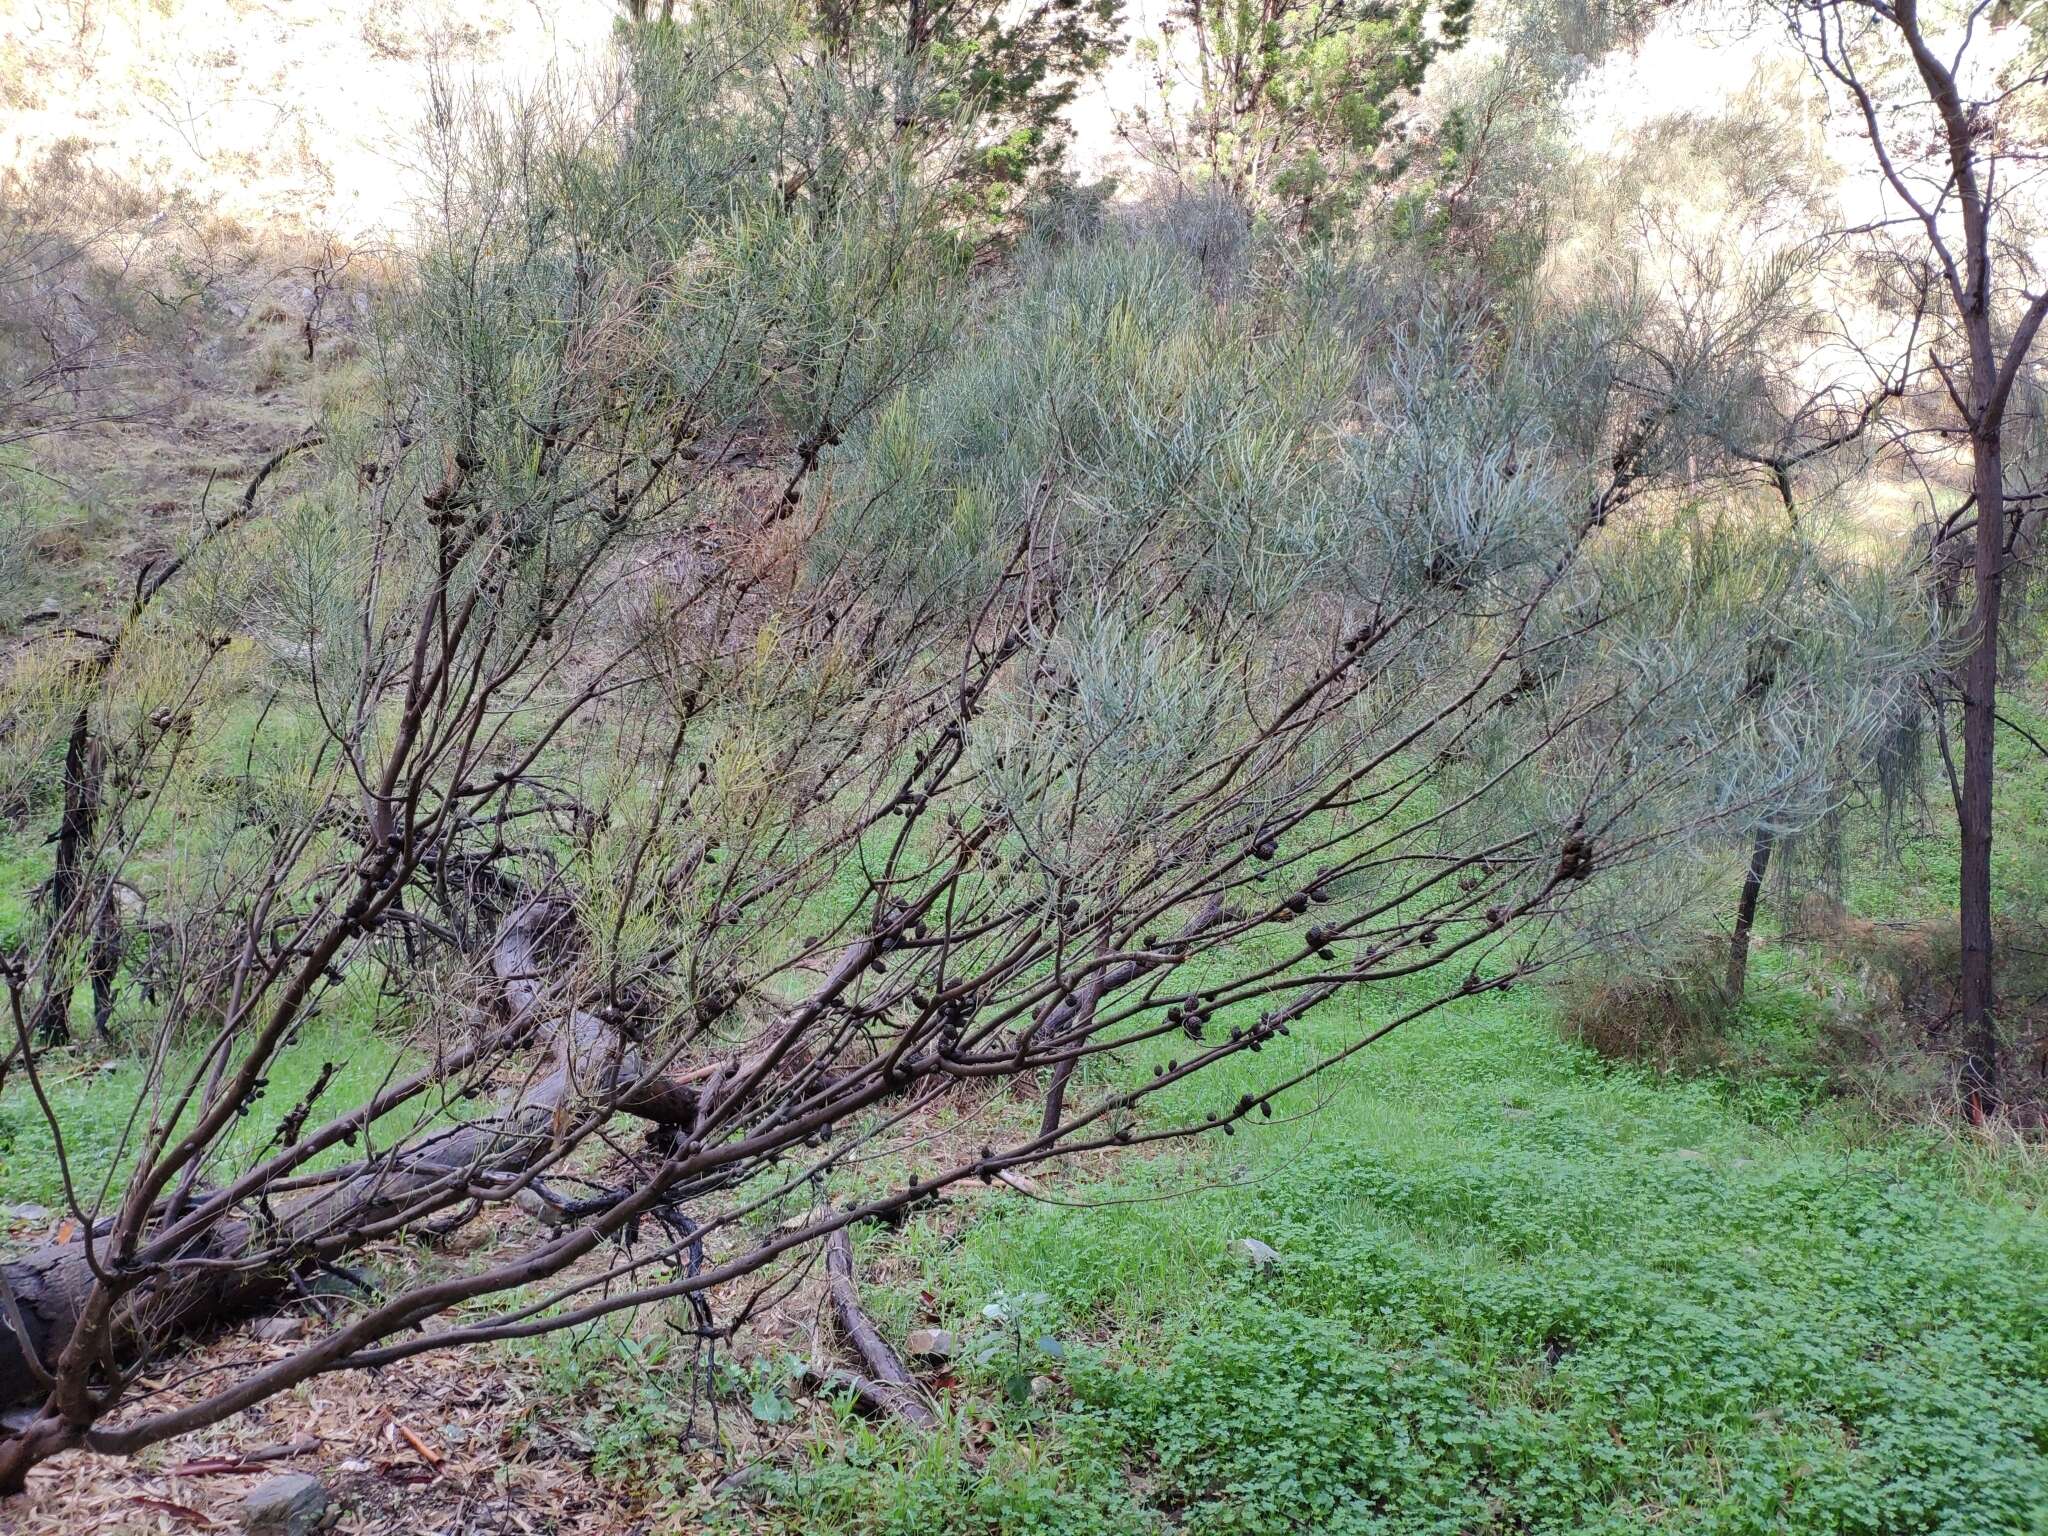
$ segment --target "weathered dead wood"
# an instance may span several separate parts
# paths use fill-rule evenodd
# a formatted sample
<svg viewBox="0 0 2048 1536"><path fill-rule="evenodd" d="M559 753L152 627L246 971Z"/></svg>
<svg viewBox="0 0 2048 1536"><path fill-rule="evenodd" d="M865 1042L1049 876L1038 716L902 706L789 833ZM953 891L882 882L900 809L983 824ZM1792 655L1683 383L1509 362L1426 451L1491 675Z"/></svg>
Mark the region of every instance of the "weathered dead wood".
<svg viewBox="0 0 2048 1536"><path fill-rule="evenodd" d="M937 1420L906 1367L862 1309L854 1272L851 1242L847 1229L841 1226L826 1239L825 1252L828 1287L840 1328L861 1358L872 1378L830 1368L815 1370L812 1374L824 1383L850 1390L868 1404L920 1429L935 1429Z"/></svg>
<svg viewBox="0 0 2048 1536"><path fill-rule="evenodd" d="M178 1335L217 1327L259 1310L287 1291L312 1254L328 1260L407 1221L408 1215L433 1195L514 1181L554 1149L562 1120L579 1106L610 1108L661 1123L689 1126L697 1113L697 1090L669 1079L635 1087L644 1070L640 1056L619 1032L593 1014L573 1011L541 1033L554 1047L555 1067L493 1112L465 1124L432 1132L337 1181L214 1223L132 1285L116 1313L112 1341L116 1354L129 1359ZM77 1240L41 1247L0 1266L0 1407L33 1402L47 1395L51 1371L82 1317L108 1257ZM529 907L507 922L492 953L493 970L513 1017L537 1009L544 999L537 943L545 921Z"/></svg>
<svg viewBox="0 0 2048 1536"><path fill-rule="evenodd" d="M936 1421L923 1399L912 1389L877 1381L840 1367L806 1365L803 1372L804 1384L813 1391L835 1391L850 1394L873 1413L898 1420L924 1430L934 1428Z"/></svg>

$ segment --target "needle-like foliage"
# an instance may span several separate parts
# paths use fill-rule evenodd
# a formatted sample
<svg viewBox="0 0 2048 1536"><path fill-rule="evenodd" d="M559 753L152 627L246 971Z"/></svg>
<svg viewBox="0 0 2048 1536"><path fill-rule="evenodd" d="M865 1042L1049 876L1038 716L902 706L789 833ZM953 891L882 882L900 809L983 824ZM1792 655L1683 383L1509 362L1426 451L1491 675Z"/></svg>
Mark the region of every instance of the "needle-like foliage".
<svg viewBox="0 0 2048 1536"><path fill-rule="evenodd" d="M1817 642L1839 597L1784 566L1751 615L1724 576L1725 546L1654 526L1639 547L1616 542L1666 441L1623 389L1611 316L1568 314L1504 342L1496 324L1324 260L1274 253L1221 296L1189 252L1119 228L1035 254L999 280L963 272L946 183L909 147L837 160L831 198L790 197L759 125L787 123L764 61L662 38L596 109L550 94L500 113L442 99L440 202L377 356L376 388L296 446L298 491L248 496L138 590L124 628L96 640L81 733L97 756L89 801L66 790L67 884L6 975L16 1072L41 1106L81 1238L0 1266L0 1389L28 1409L0 1439L0 1487L70 1445L125 1453L220 1419L313 1377L688 1298L706 1339L727 1335L821 1236L1048 1158L1237 1127L1410 1018L1531 976L1580 947L1616 883L1677 842L1750 821L1851 727L1799 714L1843 662ZM125 1022L148 1064L118 1156L76 1161L43 1086L52 1032L122 891L149 904L152 990ZM490 1252L366 1297L286 1354L229 1369L172 1402L149 1386L174 1340L399 1233L442 1238L475 1223L498 1233ZM404 1044L375 1090L268 1097L320 1010L376 987ZM1236 1096L1202 1103L1206 1069L1273 1044L1310 1010L1360 1003L1340 1039ZM1758 700L1741 683L1781 643L1785 680ZM940 1110L974 1130L913 1158Z"/></svg>

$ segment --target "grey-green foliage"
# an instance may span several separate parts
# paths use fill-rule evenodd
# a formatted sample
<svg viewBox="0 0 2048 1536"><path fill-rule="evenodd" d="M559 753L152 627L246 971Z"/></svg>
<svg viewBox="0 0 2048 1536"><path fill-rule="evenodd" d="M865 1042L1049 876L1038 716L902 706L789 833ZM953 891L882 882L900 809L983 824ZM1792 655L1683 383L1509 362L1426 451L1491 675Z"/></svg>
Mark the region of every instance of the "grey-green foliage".
<svg viewBox="0 0 2048 1536"><path fill-rule="evenodd" d="M1893 336L1859 335L1840 307L1869 280L1838 233L1837 179L1804 78L1763 73L1719 113L1676 113L1643 123L1606 153L1583 156L1577 170L1578 227L1558 243L1549 274L1552 287L1577 293L1601 289L1634 315L1616 360L1645 414L1656 416L1689 481L1745 477L1768 484L1786 505L1818 498L1825 480L1860 468L1878 434L1868 430L1906 351L1904 327Z"/></svg>
<svg viewBox="0 0 2048 1536"><path fill-rule="evenodd" d="M1424 638L1434 632L1439 676L1392 707L1415 724L1444 698L1486 584L1558 556L1556 498L1537 442L1526 479L1502 479L1501 384L1471 363L1468 335L1446 317L1429 315L1389 347L1366 335L1388 308L1372 295L1336 302L1329 271L1255 271L1220 302L1200 254L1173 240L1114 231L1033 259L934 377L892 401L854 443L854 468L811 555L817 575L852 576L874 601L899 610L975 615L1006 579L1044 593L1017 639L1033 651L1027 683L996 700L981 735L994 805L1032 841L1035 855L1074 876L1116 881L1120 857L1142 871L1242 833L1204 820L1203 767L1236 749L1255 753L1249 814L1272 812L1329 780L1339 760L1385 729L1389 698L1369 690L1319 727L1260 741L1272 709L1330 659L1340 639L1377 613L1389 620L1376 671L1412 680L1432 672ZM1380 352L1362 386L1361 357Z"/></svg>
<svg viewBox="0 0 2048 1536"><path fill-rule="evenodd" d="M973 614L1012 569L1065 595L1034 614L1032 678L990 740L992 781L1010 817L1048 838L1046 856L1082 869L1126 838L1163 837L1172 788L1202 756L1243 737L1242 667L1264 682L1288 657L1284 617L1340 571L1335 464L1328 445L1345 397L1348 361L1339 338L1260 332L1251 313L1213 304L1191 259L1159 243L1102 240L1041 261L991 304L995 318L965 339L945 370L891 402L854 446L857 469L812 555L818 572L851 573L873 599L902 609Z"/></svg>
<svg viewBox="0 0 2048 1536"><path fill-rule="evenodd" d="M391 665L398 640L380 629L419 612L452 531L459 538L472 509L489 509L491 558L462 563L457 601L477 603L477 642L510 664L540 632L593 620L587 602L558 612L565 593L593 594L586 577L635 541L674 532L675 512L697 497L692 466L732 456L764 431L820 443L916 369L952 327L957 254L937 222L937 201L906 157L864 160L846 199L829 209L790 207L775 184L756 80L726 51L686 52L661 28L641 36L595 101L556 89L511 102L441 94L432 145L439 185L415 278L389 310L379 344L378 410L343 407L324 425L336 474L278 522L287 549L258 582L282 656L307 676L317 649L330 690L354 668ZM409 514L440 486L453 495L440 520Z"/></svg>
<svg viewBox="0 0 2048 1536"><path fill-rule="evenodd" d="M550 86L518 100L439 91L428 148L438 181L418 234L418 261L378 316L362 384L332 391L317 445L265 491L260 516L194 554L161 606L172 630L250 635L257 651L226 684L251 691L229 729L249 732L220 771L188 776L178 807L196 818L179 842L195 859L238 838L320 839L370 801L363 788L392 746L425 616L439 611L451 685L435 706L452 714L483 699L463 739L511 764L564 708L667 624L665 594L698 599L724 557L707 519L756 533L765 518L725 488L729 466L790 438L821 444L923 365L954 325L959 252L937 219L938 198L906 159L864 161L844 203L829 210L788 205L775 182L751 94L759 84L725 52L693 56L645 37L616 74L583 92ZM581 762L598 787L638 771L630 741ZM680 692L699 686L703 657L634 661ZM109 682L109 694L127 694L144 662L140 647ZM179 710L166 650L150 662ZM633 794L607 791L592 798L630 811ZM800 692L804 671L793 662L778 687ZM145 814L166 817L171 797L157 797ZM210 714L202 742L224 734ZM202 879L195 900L218 900Z"/></svg>
<svg viewBox="0 0 2048 1536"><path fill-rule="evenodd" d="M1383 277L1251 242L1221 277L1207 247L1150 209L1135 224L1079 237L1024 264L934 377L891 403L863 436L814 560L818 571L853 572L880 602L971 617L1004 575L1044 586L1032 689L995 707L1013 711L987 775L1001 806L1075 871L1108 869L1108 851L1202 843L1184 795L1204 764L1255 738L1280 698L1361 621L1385 626L1372 652L1373 681L1323 733L1257 749L1266 777L1248 815L1276 815L1327 779L1333 754L1366 760L1390 741L1437 774L1444 850L1584 821L1613 853L1714 849L1759 827L1790 835L1837 807L1853 770L1893 729L1936 640L1914 588L1833 540L1813 507L1800 527L1745 509L1720 518L1678 511L1672 491L1723 444L1775 446L1770 349L1804 324L1792 301L1808 252L1715 271L1712 291L1686 296L1620 271L1587 302L1530 295L1513 307L1462 308L1431 278ZM1051 764L1087 759L1090 779Z"/></svg>
<svg viewBox="0 0 2048 1536"><path fill-rule="evenodd" d="M1569 79L1612 51L1639 43L1653 22L1656 8L1646 0L1538 0L1502 8L1498 15L1481 8L1481 26L1487 33L1500 37L1512 51L1528 56L1559 77Z"/></svg>
<svg viewBox="0 0 2048 1536"><path fill-rule="evenodd" d="M1395 334L1368 383L1359 428L1347 434L1353 579L1363 590L1378 582L1404 594L1445 584L1461 590L1519 588L1549 580L1586 512L1586 472L1564 436L1577 426L1558 408L1567 402L1604 396L1604 380L1585 366L1592 359L1571 348L1559 351L1557 334L1517 338L1494 356L1475 350L1473 332L1450 315L1426 312L1417 324Z"/></svg>
<svg viewBox="0 0 2048 1536"><path fill-rule="evenodd" d="M1811 534L1727 518L1680 522L1637 541L1628 552L1653 592L1668 593L1641 636L1666 657L1709 651L1716 663L1709 667L1666 662L1667 672L1688 676L1694 697L1677 713L1704 721L1727 716L1732 750L1724 752L1723 780L1711 789L1725 800L1765 795L1759 822L1783 833L1826 810L1839 793L1845 769L1870 752L1935 654L1937 635L1925 604L1900 572L1832 549ZM1730 717L1698 692L1713 687L1746 703Z"/></svg>
<svg viewBox="0 0 2048 1536"><path fill-rule="evenodd" d="M1026 538L1059 551L1064 573L1077 580L1104 581L1146 548L1164 552L1213 601L1254 595L1229 588L1229 571L1252 563L1257 534L1317 554L1311 516L1325 472L1311 451L1343 398L1345 360L1338 346L1300 335L1258 336L1245 314L1211 304L1188 261L1160 243L1104 241L1044 262L990 302L996 319L967 338L943 374L892 401L859 442L859 472L816 555L821 565L856 560L869 582L913 600L965 600L982 590Z"/></svg>
<svg viewBox="0 0 2048 1536"><path fill-rule="evenodd" d="M1032 684L992 706L1009 714L987 776L1004 815L1035 832L1042 857L1110 879L1112 848L1156 859L1166 847L1207 846L1243 830L1205 825L1196 786L1209 765L1240 749L1261 765L1249 816L1279 816L1379 752L1480 765L1444 837L1513 836L1567 823L1599 801L1647 798L1618 771L1617 740L1669 777L1702 754L1731 783L1736 687L1712 647L1630 650L1617 624L1647 600L1633 570L1583 559L1615 434L1615 315L1573 312L1505 340L1491 322L1325 263L1258 268L1221 301L1198 256L1170 241L1109 233L1029 265L940 371L890 404L855 443L855 467L812 555L817 573L851 573L879 604L972 617L1006 578L1045 595L1017 642L1033 649ZM1288 695L1359 632L1370 634L1370 679L1314 730L1267 732ZM1567 678L1562 714L1531 736L1506 710L1530 668ZM1715 819L1734 813L1726 798L1661 796L1613 833L1642 843L1656 818ZM1335 796L1352 804L1406 792L1405 768ZM1491 779L1530 777L1515 825ZM1572 751L1586 772L1542 777L1528 764ZM1545 643L1504 671L1525 626ZM1635 696L1654 694L1664 712L1639 722ZM1696 741L1671 725L1697 705Z"/></svg>
<svg viewBox="0 0 2048 1536"><path fill-rule="evenodd" d="M1059 553L1063 580L1146 582L1218 623L1280 624L1315 599L1373 603L1424 590L1457 591L1540 570L1568 543L1585 469L1565 453L1597 428L1573 418L1571 401L1605 387L1590 346L1543 341L1491 348L1472 319L1436 304L1405 315L1356 273L1319 268L1263 275L1243 297L1216 302L1199 258L1170 240L1110 235L1043 260L989 302L996 318L967 337L942 373L890 403L859 442L859 471L816 553L821 567L855 561L869 582L910 602L978 593L1027 538Z"/></svg>
<svg viewBox="0 0 2048 1536"><path fill-rule="evenodd" d="M1636 522L1593 554L1580 578L1599 593L1597 607L1561 609L1556 619L1597 613L1591 628L1556 630L1554 668L1536 678L1527 713L1495 724L1481 757L1490 764L1526 751L1533 717L1547 729L1580 714L1540 773L1516 778L1510 795L1534 797L1524 814L1559 817L1620 774L1634 782L1626 817L1604 833L1660 850L1639 881L1606 892L1606 904L1587 919L1607 934L1660 943L1671 921L1690 935L1698 926L1696 878L1734 835L1790 840L1832 818L1910 714L1918 683L1941 654L1941 632L1924 594L1908 572L1828 538L1824 522L1793 527L1750 505L1711 511L1690 509Z"/></svg>

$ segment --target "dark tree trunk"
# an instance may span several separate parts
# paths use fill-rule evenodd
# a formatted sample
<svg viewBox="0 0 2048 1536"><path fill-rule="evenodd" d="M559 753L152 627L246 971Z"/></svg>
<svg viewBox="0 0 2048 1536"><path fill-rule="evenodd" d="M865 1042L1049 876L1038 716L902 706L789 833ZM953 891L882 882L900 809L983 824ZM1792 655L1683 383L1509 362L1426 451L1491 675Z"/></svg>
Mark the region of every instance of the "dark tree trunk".
<svg viewBox="0 0 2048 1536"><path fill-rule="evenodd" d="M2008 340L2000 344L1992 260L2000 242L1994 223L2000 204L1995 179L1999 151L1977 104L1966 100L1957 82L1961 54L1945 59L1928 40L1919 17L1918 0L1899 0L1894 8L1872 7L1900 31L1940 121L1951 179L1938 204L1952 206L1964 244L1959 262L1932 210L1916 202L1888 160L1882 162L1886 175L1922 219L1955 305L1968 355L1968 377L1962 381L1937 357L1931 359L1968 430L1974 493L1973 612L1969 654L1960 671L1964 765L1957 800L1960 836L1959 931L1961 955L1958 980L1965 1091L1973 1120L1996 1113L2000 1100L2000 1067L1995 1014L1991 871L1998 634L2007 533L2003 483L2002 421L2012 388L2048 313L2048 294L2032 295ZM1883 133L1867 92L1859 96L1872 139L1882 152Z"/></svg>
<svg viewBox="0 0 2048 1536"><path fill-rule="evenodd" d="M88 968L95 1036L102 1044L111 1042L110 1030L123 944L120 911L110 890L103 898L101 910L94 925Z"/></svg>
<svg viewBox="0 0 2048 1536"><path fill-rule="evenodd" d="M1958 807L1960 827L1960 1022L1965 1055L1964 1084L1970 1116L1979 1120L1996 1112L2000 1101L2000 1065L1995 1013L1992 916L1993 795L1998 632L2004 557L2005 518L2002 489L2002 446L1995 422L1973 435L1977 512L1971 651L1961 671L1964 761Z"/></svg>
<svg viewBox="0 0 2048 1536"><path fill-rule="evenodd" d="M81 706L74 719L66 748L62 804L50 890L49 907L53 929L65 924L86 894L84 889L87 854L96 829L101 796L101 752L90 731L89 711ZM31 1027L34 1037L43 1044L62 1045L70 1039L69 1014L72 994L69 967L60 963L51 966L53 979L37 1005Z"/></svg>
<svg viewBox="0 0 2048 1536"><path fill-rule="evenodd" d="M1752 934L1761 891L1774 847L1774 833L1760 826L1754 833L1752 856L1744 879L1731 938L1724 982L1724 994L1731 1005L1739 1003L1744 995Z"/></svg>

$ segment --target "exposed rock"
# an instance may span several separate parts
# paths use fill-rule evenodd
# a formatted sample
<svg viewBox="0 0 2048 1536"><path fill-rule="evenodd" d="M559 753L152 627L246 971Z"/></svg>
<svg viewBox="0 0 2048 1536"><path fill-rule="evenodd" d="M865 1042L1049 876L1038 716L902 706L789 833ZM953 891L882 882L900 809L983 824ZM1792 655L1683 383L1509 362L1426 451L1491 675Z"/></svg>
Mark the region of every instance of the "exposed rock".
<svg viewBox="0 0 2048 1536"><path fill-rule="evenodd" d="M1233 1254L1248 1261L1256 1268L1264 1268L1278 1261L1280 1254L1268 1244L1256 1238L1242 1238L1233 1241L1229 1246Z"/></svg>
<svg viewBox="0 0 2048 1536"><path fill-rule="evenodd" d="M954 1350L954 1341L951 1332L942 1329L920 1328L911 1331L906 1337L905 1352L910 1358L930 1361L950 1358Z"/></svg>
<svg viewBox="0 0 2048 1536"><path fill-rule="evenodd" d="M301 1317L279 1315L258 1319L252 1327L252 1334L257 1340L267 1343L285 1343L301 1339L307 1332L307 1320Z"/></svg>
<svg viewBox="0 0 2048 1536"><path fill-rule="evenodd" d="M295 1473L268 1480L251 1491L236 1506L237 1516L245 1529L267 1536L307 1536L319 1526L329 1508L327 1492L319 1480L309 1474Z"/></svg>

